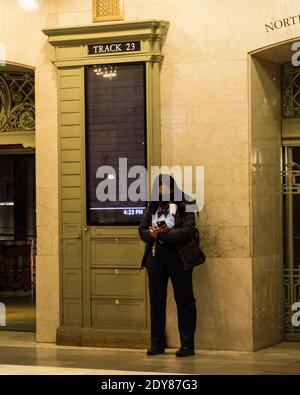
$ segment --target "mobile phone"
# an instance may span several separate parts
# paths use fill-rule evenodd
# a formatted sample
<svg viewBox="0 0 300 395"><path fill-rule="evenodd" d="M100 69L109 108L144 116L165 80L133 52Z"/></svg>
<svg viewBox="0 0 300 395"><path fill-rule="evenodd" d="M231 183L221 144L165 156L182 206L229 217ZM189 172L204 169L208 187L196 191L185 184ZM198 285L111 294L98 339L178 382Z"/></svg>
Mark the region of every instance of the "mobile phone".
<svg viewBox="0 0 300 395"><path fill-rule="evenodd" d="M158 221L157 223L158 227L162 227L166 225L167 225L165 221Z"/></svg>

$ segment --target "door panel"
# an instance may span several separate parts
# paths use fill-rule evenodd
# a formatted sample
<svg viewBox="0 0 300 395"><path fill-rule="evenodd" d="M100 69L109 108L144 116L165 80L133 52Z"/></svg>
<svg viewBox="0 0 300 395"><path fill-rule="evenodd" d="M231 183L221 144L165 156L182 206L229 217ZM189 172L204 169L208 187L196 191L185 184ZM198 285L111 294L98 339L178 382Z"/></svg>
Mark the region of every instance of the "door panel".
<svg viewBox="0 0 300 395"><path fill-rule="evenodd" d="M145 301L142 299L129 299L121 298L117 299L113 298L100 298L92 301L92 325L96 327L107 328L113 328L117 329L126 328L130 329L134 328L137 329L145 327Z"/></svg>
<svg viewBox="0 0 300 395"><path fill-rule="evenodd" d="M82 261L81 252L81 240L68 239L64 239L63 242L63 253L64 259L63 264L63 268L81 268ZM75 234L74 235L74 237L78 237Z"/></svg>
<svg viewBox="0 0 300 395"><path fill-rule="evenodd" d="M71 162L75 162L80 163L81 159L81 151L79 150L64 150L66 151L61 151L61 159L62 164L65 163Z"/></svg>
<svg viewBox="0 0 300 395"><path fill-rule="evenodd" d="M77 326L81 326L82 324L82 303L81 299L70 299L64 298L62 307L63 311L63 321L64 325Z"/></svg>
<svg viewBox="0 0 300 395"><path fill-rule="evenodd" d="M59 145L61 162L60 165L60 201L61 223L61 262L62 310L61 319L63 325L70 325L79 326L83 324L83 248L82 244L83 204L83 183L84 177L83 170L83 143L80 131L83 129L83 98L79 93L80 81L83 75L83 71L81 67L58 70L59 92Z"/></svg>
<svg viewBox="0 0 300 395"><path fill-rule="evenodd" d="M120 198L120 194L126 193L132 180L128 180L127 188L120 180L120 158L126 158L129 171L131 166L147 166L146 104L145 63L128 64L116 65L116 78L104 78L105 66L87 67L85 71L85 121L86 183L87 187L86 200L86 224L85 241L87 249L86 256L87 269L86 274L88 283L92 328L113 328L117 331L138 328L147 329L146 279L144 271L140 269L144 246L139 237L137 228L146 202L135 202ZM109 166L112 173L108 179L116 181L116 199L101 201L97 192L103 177L98 176L98 171L101 166ZM98 71L102 68L104 74Z"/></svg>
<svg viewBox="0 0 300 395"><path fill-rule="evenodd" d="M91 282L92 286L91 290L92 294L92 297L97 296L127 297L145 297L145 272L140 270L124 269L115 269L111 268L109 269L93 269L91 272Z"/></svg>
<svg viewBox="0 0 300 395"><path fill-rule="evenodd" d="M110 236L97 239L91 241L91 266L112 267L131 267L135 268L140 267L140 263L142 250L140 240L121 237L116 234L117 237L110 237Z"/></svg>
<svg viewBox="0 0 300 395"><path fill-rule="evenodd" d="M74 198L80 199L81 195L81 188L79 187L68 187L64 188L61 188L61 198L63 199L67 199ZM77 163L80 165L80 162Z"/></svg>
<svg viewBox="0 0 300 395"><path fill-rule="evenodd" d="M80 269L63 269L63 297L66 298L81 298L82 296L82 275Z"/></svg>
<svg viewBox="0 0 300 395"><path fill-rule="evenodd" d="M135 330L147 330L146 278L144 270L140 270L140 264L144 248L144 244L138 236L137 226L89 226L87 222L86 199L86 163L84 125L84 71L82 67L59 70L60 114L60 201L61 223L61 259L62 315L61 313L62 326L77 326L83 328L100 329L111 328L117 331L126 329ZM78 96L78 86L81 86L80 90L82 94ZM101 344L101 339L96 340Z"/></svg>

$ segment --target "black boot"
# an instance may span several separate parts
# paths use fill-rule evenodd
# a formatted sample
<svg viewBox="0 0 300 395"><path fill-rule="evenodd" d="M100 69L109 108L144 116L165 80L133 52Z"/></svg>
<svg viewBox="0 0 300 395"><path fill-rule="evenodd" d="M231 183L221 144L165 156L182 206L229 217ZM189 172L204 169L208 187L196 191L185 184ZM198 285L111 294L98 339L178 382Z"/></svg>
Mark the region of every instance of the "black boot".
<svg viewBox="0 0 300 395"><path fill-rule="evenodd" d="M195 355L195 351L194 348L185 346L181 347L176 353L176 356L179 357L186 357Z"/></svg>
<svg viewBox="0 0 300 395"><path fill-rule="evenodd" d="M147 350L147 355L151 356L160 355L158 354L163 354L165 353L165 349L162 347L152 347Z"/></svg>

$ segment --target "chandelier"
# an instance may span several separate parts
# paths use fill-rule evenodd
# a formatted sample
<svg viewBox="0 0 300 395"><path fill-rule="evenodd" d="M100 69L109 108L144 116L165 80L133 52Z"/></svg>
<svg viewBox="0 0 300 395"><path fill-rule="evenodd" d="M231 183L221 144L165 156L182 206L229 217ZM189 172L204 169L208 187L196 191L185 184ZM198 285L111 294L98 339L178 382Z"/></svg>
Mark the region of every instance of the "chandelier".
<svg viewBox="0 0 300 395"><path fill-rule="evenodd" d="M117 77L117 67L112 65L104 65L98 66L100 65L95 65L94 68L94 73L95 71L96 75L101 76L106 79L112 80L113 78Z"/></svg>

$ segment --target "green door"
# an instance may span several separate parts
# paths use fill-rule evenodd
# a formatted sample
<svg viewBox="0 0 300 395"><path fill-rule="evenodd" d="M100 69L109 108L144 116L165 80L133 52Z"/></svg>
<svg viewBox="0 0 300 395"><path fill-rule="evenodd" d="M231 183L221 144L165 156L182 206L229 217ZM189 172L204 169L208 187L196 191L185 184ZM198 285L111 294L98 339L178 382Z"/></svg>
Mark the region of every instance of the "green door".
<svg viewBox="0 0 300 395"><path fill-rule="evenodd" d="M160 72L163 59L162 48L170 24L165 21L141 21L46 29L42 31L49 37L49 43L55 47L53 63L57 66L59 165L58 174L60 238L60 289L61 311L57 339L59 344L73 345L131 347L145 348L149 342L149 310L146 272L139 268L145 244L139 240L137 227L145 208L145 201L124 201L124 194L128 189L118 171L105 177L118 180L118 199L103 203L101 196L102 169L106 164L117 170L119 159L127 159L128 171L134 166L161 166L160 113ZM106 43L117 43L121 53L96 53L90 49Z"/></svg>
<svg viewBox="0 0 300 395"><path fill-rule="evenodd" d="M145 207L145 203L133 203L129 201L117 201L101 203L97 199L97 187L101 180L96 177L101 166L115 164L121 157L128 160L128 164L147 165L146 74L146 64L139 64L145 74L143 80L145 95L141 96L135 80L129 88L116 81L104 80L103 76L94 74L93 66L75 67L59 70L60 101L59 108L60 134L60 193L62 233L61 237L62 287L62 324L58 338L60 343L105 346L134 347L146 347L148 340L149 316L147 299L147 282L145 270L140 268L144 245L139 238L137 228ZM116 107L119 114L123 114L121 120L111 114L107 118L99 117L99 113L106 114L109 108L103 108L104 102ZM91 87L90 98L87 89L90 73L107 83L103 88L94 78L90 82ZM119 65L119 72L124 74L123 81L128 85L129 65ZM138 107L139 100L144 110L144 120L142 123ZM137 90L137 95L130 105L123 95L134 96ZM120 175L116 165L117 179ZM133 75L137 74L137 70L133 70ZM114 91L109 85L114 84ZM134 116L137 113L137 122Z"/></svg>

